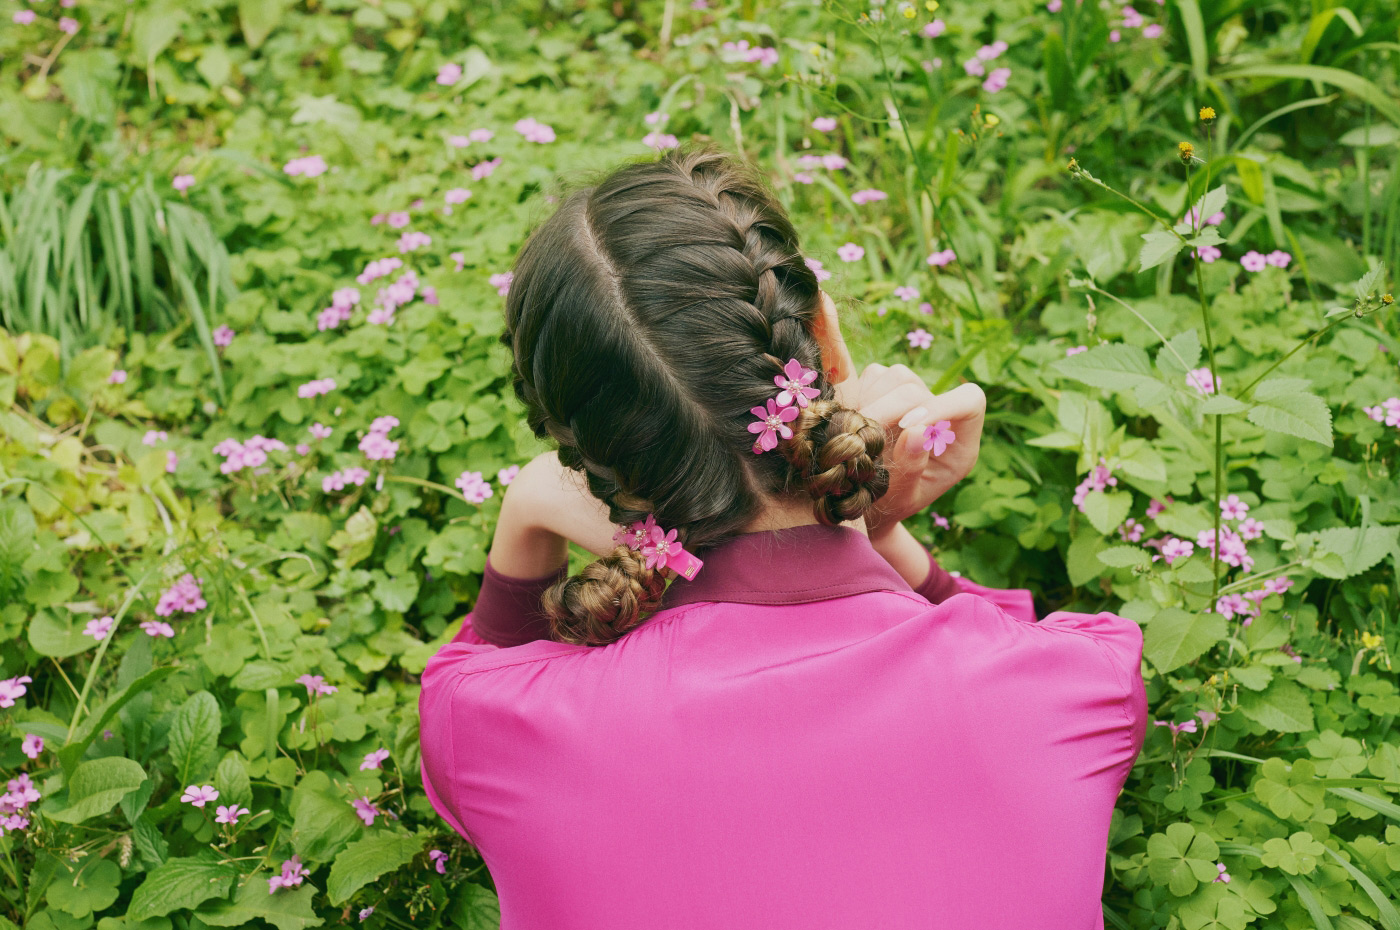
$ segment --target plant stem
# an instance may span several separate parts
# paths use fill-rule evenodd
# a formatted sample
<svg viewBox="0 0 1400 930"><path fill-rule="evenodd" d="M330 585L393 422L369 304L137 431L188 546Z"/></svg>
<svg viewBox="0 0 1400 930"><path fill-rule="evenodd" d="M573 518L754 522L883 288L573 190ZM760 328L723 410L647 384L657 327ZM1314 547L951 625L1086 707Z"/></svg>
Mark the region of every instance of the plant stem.
<svg viewBox="0 0 1400 930"><path fill-rule="evenodd" d="M1241 390L1241 395L1246 395L1261 381L1310 342L1325 334L1350 317L1349 313L1339 316L1327 325L1302 338L1291 350L1273 363L1262 373Z"/></svg>
<svg viewBox="0 0 1400 930"><path fill-rule="evenodd" d="M129 588L121 606L115 615L113 626L99 643L84 681L68 730L66 742L71 740L85 708L87 696L90 692L106 650L115 637L125 615L133 602L138 595L145 580L150 576L152 570L147 571L133 587Z"/></svg>
<svg viewBox="0 0 1400 930"><path fill-rule="evenodd" d="M1113 301L1126 309L1150 329L1183 368L1189 372L1189 368L1178 352L1152 322L1133 307L1116 296L1091 283L1088 289Z"/></svg>
<svg viewBox="0 0 1400 930"><path fill-rule="evenodd" d="M1221 570L1220 552L1221 546L1221 520L1220 503L1223 486L1223 414L1214 414L1214 485L1212 510L1213 518L1212 573L1213 577L1211 601L1213 606L1219 595ZM1204 289L1203 264L1199 255L1193 255L1197 294L1202 314L1208 363L1212 379L1213 394L1220 395L1222 388L1216 364L1216 356L1210 320L1209 308ZM1209 136L1207 142L1206 183L1200 203L1201 207L1192 219L1193 234L1198 234L1198 227L1204 223L1204 214L1205 195L1209 192L1210 141ZM1188 202L1191 194L1189 163L1186 167Z"/></svg>

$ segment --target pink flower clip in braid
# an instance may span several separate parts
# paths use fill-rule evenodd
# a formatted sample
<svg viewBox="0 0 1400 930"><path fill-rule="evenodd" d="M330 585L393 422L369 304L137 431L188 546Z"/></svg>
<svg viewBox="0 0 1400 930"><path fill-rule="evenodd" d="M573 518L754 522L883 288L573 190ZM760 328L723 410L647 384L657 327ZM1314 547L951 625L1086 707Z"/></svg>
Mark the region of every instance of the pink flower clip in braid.
<svg viewBox="0 0 1400 930"><path fill-rule="evenodd" d="M815 381L818 375L817 371L804 368L798 360L793 358L785 365L783 374L774 377L775 384L782 389L776 398L777 407L788 407L795 403L799 407L805 408L811 400L820 395L820 390L809 386Z"/></svg>
<svg viewBox="0 0 1400 930"><path fill-rule="evenodd" d="M753 454L759 454L776 448L779 434L783 440L792 439L793 431L787 424L796 419L800 413L799 408L795 405L779 408L774 399L770 397L766 402L766 407L751 407L751 413L758 419L747 426L748 432L759 434L752 448Z"/></svg>
<svg viewBox="0 0 1400 930"><path fill-rule="evenodd" d="M693 580L703 565L703 561L685 550L678 538L678 531L673 529L668 532L655 523L654 515L649 514L645 521L636 521L628 527L619 527L613 540L645 555L647 568L670 569L687 580Z"/></svg>

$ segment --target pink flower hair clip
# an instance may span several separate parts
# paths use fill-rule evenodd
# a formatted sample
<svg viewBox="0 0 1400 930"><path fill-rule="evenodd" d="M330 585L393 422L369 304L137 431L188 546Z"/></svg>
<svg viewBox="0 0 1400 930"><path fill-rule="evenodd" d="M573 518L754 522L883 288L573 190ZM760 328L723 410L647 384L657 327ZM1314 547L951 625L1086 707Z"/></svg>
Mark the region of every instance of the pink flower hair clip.
<svg viewBox="0 0 1400 930"><path fill-rule="evenodd" d="M816 379L818 375L816 370L804 368L798 360L793 357L784 367L784 374L773 377L776 385L782 389L776 398L777 406L781 408L790 406L795 403L799 407L806 408L810 401L820 395L820 389L809 387Z"/></svg>
<svg viewBox="0 0 1400 930"><path fill-rule="evenodd" d="M637 521L626 527L619 527L612 538L620 545L626 545L634 551L639 551L645 556L645 564L648 569L669 569L689 581L694 579L703 565L703 561L685 550L678 538L678 531L673 529L668 532L657 524L653 515L649 514L644 521Z"/></svg>
<svg viewBox="0 0 1400 930"><path fill-rule="evenodd" d="M753 407L750 412L758 419L747 426L749 432L758 434L751 451L756 455L776 448L779 435L784 440L793 438L793 431L787 424L796 419L800 413L799 408L795 405L780 408L772 397L766 401L766 407Z"/></svg>
<svg viewBox="0 0 1400 930"><path fill-rule="evenodd" d="M951 422L947 420L941 420L926 428L923 446L924 451L932 450L934 457L941 456L956 439L956 434L951 429Z"/></svg>

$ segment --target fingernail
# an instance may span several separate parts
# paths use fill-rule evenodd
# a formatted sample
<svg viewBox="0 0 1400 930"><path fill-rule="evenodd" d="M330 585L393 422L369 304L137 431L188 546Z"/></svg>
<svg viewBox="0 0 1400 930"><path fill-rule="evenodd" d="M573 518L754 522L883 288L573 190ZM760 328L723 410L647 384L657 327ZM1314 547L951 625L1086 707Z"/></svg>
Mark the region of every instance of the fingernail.
<svg viewBox="0 0 1400 930"><path fill-rule="evenodd" d="M902 429L906 428L911 424L917 422L922 418L926 416L928 412L926 408L920 406L911 410L903 416L897 425Z"/></svg>

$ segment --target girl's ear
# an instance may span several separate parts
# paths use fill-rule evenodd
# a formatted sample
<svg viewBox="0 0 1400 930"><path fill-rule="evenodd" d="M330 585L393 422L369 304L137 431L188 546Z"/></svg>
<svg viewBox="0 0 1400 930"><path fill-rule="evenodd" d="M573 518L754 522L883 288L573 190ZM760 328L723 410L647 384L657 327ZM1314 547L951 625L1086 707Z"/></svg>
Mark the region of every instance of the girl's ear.
<svg viewBox="0 0 1400 930"><path fill-rule="evenodd" d="M821 302L819 312L814 321L813 334L819 345L825 370L824 374L831 383L837 384L855 375L855 366L841 332L836 305L832 298L822 289L819 293Z"/></svg>

